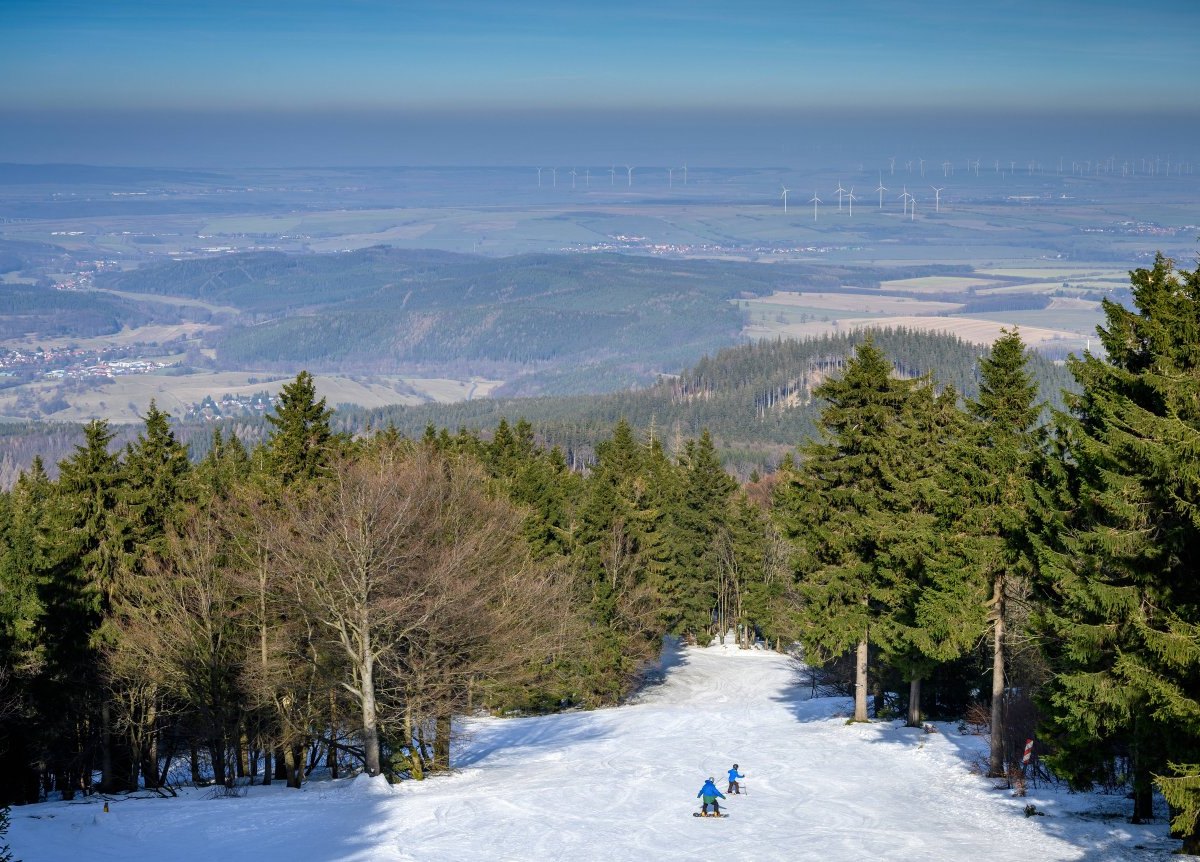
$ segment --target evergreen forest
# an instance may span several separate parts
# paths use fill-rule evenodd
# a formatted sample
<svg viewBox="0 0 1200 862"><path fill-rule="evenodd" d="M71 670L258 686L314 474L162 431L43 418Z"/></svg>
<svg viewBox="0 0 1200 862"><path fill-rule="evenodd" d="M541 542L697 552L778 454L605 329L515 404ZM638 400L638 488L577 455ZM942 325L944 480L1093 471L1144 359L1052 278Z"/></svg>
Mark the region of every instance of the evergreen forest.
<svg viewBox="0 0 1200 862"><path fill-rule="evenodd" d="M0 804L144 787L168 794L181 783L283 782L299 789L317 768L417 780L451 767L453 717L478 711L521 714L617 704L640 684L667 636L704 644L717 637L799 651L825 684L854 696L853 721L960 717L991 734L989 773L1019 789L1032 767L1077 787L1126 788L1133 820L1150 818L1154 792L1164 795L1185 851L1200 852L1200 595L1195 561L1200 522L1200 271L1183 271L1164 258L1131 274L1131 306L1104 300L1103 351L1069 359L1069 391L1046 391L1018 331L1006 331L966 377L940 378L937 366L898 361L885 333L810 353L778 381L722 356L656 388L681 410L736 380L760 399L739 413L745 438L783 402L812 400L811 434L792 427L777 469L735 479L722 463L717 438L735 431L694 426L664 404L627 416L613 395L611 420L589 459L577 459L528 419L499 418L487 434L432 422L417 431L374 415L368 428L346 431L303 371L284 390L258 441L215 430L202 458L192 461L165 413L152 405L136 438L118 447L106 422L93 422L52 478L39 459L0 498ZM1035 764L1022 764L1025 739L1035 739ZM765 343L737 356L797 348Z"/></svg>

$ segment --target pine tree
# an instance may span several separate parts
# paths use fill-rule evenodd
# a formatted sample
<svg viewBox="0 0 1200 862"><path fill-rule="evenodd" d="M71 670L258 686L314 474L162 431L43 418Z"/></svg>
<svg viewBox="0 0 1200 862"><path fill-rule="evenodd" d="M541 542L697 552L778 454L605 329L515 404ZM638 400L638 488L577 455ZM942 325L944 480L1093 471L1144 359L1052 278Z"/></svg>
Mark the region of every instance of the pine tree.
<svg viewBox="0 0 1200 862"><path fill-rule="evenodd" d="M129 789L130 753L114 741L115 720L106 697L100 648L104 621L110 618L118 585L126 528L118 513L120 468L118 457L108 450L113 436L105 421L96 420L84 427L85 441L71 457L61 462L58 484L47 516L45 577L39 582L45 612L39 637L45 647L44 702L42 709L56 723L52 733L61 746L74 739L79 749L56 751L51 769L58 773L59 785L73 790L90 783L92 746L97 736L101 755L102 786L106 792Z"/></svg>
<svg viewBox="0 0 1200 862"><path fill-rule="evenodd" d="M1176 272L1172 262L1159 256L1152 268L1132 272L1133 310L1105 300L1106 325L1098 330L1107 358L1087 354L1068 363L1083 392L1070 400L1071 415L1059 417L1059 439L1064 455L1058 512L1048 512L1038 544L1039 574L1053 604L1044 617L1057 675L1047 696L1047 728L1059 750L1052 765L1079 785L1089 782L1116 752L1130 757L1136 820L1150 816L1152 774L1177 813L1173 824L1189 853L1200 851L1200 795L1200 638L1200 578L1196 577L1195 554L1200 538L1200 272Z"/></svg>
<svg viewBox="0 0 1200 862"><path fill-rule="evenodd" d="M1002 336L994 343L990 355L980 360L981 383L978 399L967 406L975 422L975 437L971 442L973 456L964 462L971 467L970 491L972 504L964 527L968 539L963 567L977 575L980 588L987 590L987 622L991 630L992 677L989 773L993 776L1004 776L1007 762L1021 753L1005 751L1006 632L1009 619L1009 600L1019 585L1027 581L1031 563L1027 532L1028 512L1025 493L1039 459L1043 435L1036 423L1042 407L1037 401L1038 387L1028 369L1029 357L1017 331L1002 330ZM976 616L976 607L964 613L964 620Z"/></svg>
<svg viewBox="0 0 1200 862"><path fill-rule="evenodd" d="M972 646L978 631L970 623L974 596L970 593L970 578L954 550L960 538L964 499L964 463L969 457L963 446L965 417L957 405L957 392L950 386L935 397L931 385L920 385L913 393L902 425L897 430L897 440L907 454L896 480L908 493L896 496L893 522L898 528L887 540L891 587L889 604L881 608L876 629L885 660L909 682L908 725L920 727L922 684L938 665L957 658Z"/></svg>
<svg viewBox="0 0 1200 862"><path fill-rule="evenodd" d="M679 461L681 473L678 494L671 507L671 523L668 529L672 553L670 567L663 590L670 605L669 629L678 634L689 632L706 639L709 632L724 637L727 626L739 624L741 615L740 590L730 576L738 563L730 531L730 518L736 483L721 466L709 431L704 428L699 439L687 442Z"/></svg>
<svg viewBox="0 0 1200 862"><path fill-rule="evenodd" d="M868 721L866 701L868 644L886 642L892 626L875 627L890 610L903 602L908 589L903 544L911 539L913 524L905 520L912 509L909 468L912 462L905 442L911 438L911 404L916 381L896 379L885 356L869 340L859 347L842 377L825 381L813 393L827 402L819 421L823 438L802 448L802 463L781 482L775 501L783 532L795 544L802 639L808 660L817 663L856 650L855 721Z"/></svg>
<svg viewBox="0 0 1200 862"><path fill-rule="evenodd" d="M16 862L11 852L9 845L5 840L9 826L9 809L6 805L0 808L0 862Z"/></svg>
<svg viewBox="0 0 1200 862"><path fill-rule="evenodd" d="M295 380L281 388L275 414L266 416L273 429L266 444L272 474L284 485L317 478L327 473L334 439L330 424L331 410L326 409L326 399L316 399L315 381L310 373L302 370Z"/></svg>

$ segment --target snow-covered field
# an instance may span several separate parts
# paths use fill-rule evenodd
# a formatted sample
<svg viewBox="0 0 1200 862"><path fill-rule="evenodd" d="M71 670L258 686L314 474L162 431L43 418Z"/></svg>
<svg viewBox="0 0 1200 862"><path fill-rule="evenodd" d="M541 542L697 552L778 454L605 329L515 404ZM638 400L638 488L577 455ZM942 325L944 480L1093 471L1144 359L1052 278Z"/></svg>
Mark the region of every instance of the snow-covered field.
<svg viewBox="0 0 1200 862"><path fill-rule="evenodd" d="M105 815L100 798L71 803L55 802L13 809L9 842L22 862L149 859L183 862L239 860L304 862L419 860L561 860L605 862L714 859L921 862L1087 860L1165 860L1178 844L1168 839L1165 823L1134 827L1125 822L1127 799L1036 788L1020 800L970 770L983 751L983 741L943 724L934 735L888 723L848 726L849 700L807 697L791 659L772 653L715 646L667 653L665 681L620 708L523 719L480 719L471 721L452 775L390 787L379 778L312 782L301 791L251 786L242 798L213 798L208 790L188 790L175 799L116 799ZM714 775L724 790L724 771L738 762L747 792L723 803L729 819L692 818L704 778ZM1046 816L1025 817L1029 802Z"/></svg>

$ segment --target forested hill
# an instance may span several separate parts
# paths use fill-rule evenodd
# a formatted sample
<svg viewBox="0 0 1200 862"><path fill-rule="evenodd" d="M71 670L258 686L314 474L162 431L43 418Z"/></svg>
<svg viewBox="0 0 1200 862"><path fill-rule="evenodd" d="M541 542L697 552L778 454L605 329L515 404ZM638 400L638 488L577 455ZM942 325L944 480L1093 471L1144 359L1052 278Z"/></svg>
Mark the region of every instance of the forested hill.
<svg viewBox="0 0 1200 862"><path fill-rule="evenodd" d="M129 272L103 274L97 285L125 292L160 294L205 301L241 310L240 321L215 336L212 344L220 367L329 372L387 373L418 367L448 374L462 370L509 379L512 395L596 392L652 381L657 372L676 372L701 355L739 342L746 315L734 300L762 296L802 284L812 289L875 290L882 279L966 271L962 267L918 266L881 271L801 264L770 266L728 261L678 260L610 254L580 255L526 255L497 259L440 252L374 248L328 255L242 254L161 264Z"/></svg>
<svg viewBox="0 0 1200 862"><path fill-rule="evenodd" d="M953 386L964 398L977 395L978 360L989 351L952 336L897 329L856 332L813 339L764 341L718 351L677 377L663 378L651 387L602 395L520 399L484 399L450 404L363 410L349 407L338 412L347 430L393 425L402 433L417 437L427 426L488 432L502 419L527 419L548 445L556 445L577 458L588 458L596 441L607 437L621 417L647 433L653 432L667 441L692 438L708 427L726 465L744 474L755 468L770 467L787 451L812 434L821 405L813 401L810 391L826 377L838 373L856 346L869 336L891 358L901 376L931 375L938 387ZM1063 389L1074 388L1067 370L1031 352L1029 367L1040 387L1043 401L1060 407Z"/></svg>
<svg viewBox="0 0 1200 862"><path fill-rule="evenodd" d="M455 432L461 428L487 435L502 420L527 419L543 443L558 446L577 463L590 462L596 442L608 437L621 417L645 435L654 434L671 446L708 428L725 465L744 477L755 469L771 469L786 453L812 434L820 405L812 402L810 390L828 375L837 373L867 330L816 339L764 341L726 349L704 358L679 376L665 377L652 386L599 395L496 399L369 410L347 405L335 405L334 427L352 434L392 425L407 436L420 436L428 426ZM951 336L906 330L877 330L868 332L905 377L930 374L939 386L952 385L964 397L973 397L977 390L978 359L988 351ZM82 439L82 429L62 423L34 423L0 427L0 487L8 487L39 453L50 469ZM1031 351L1028 367L1041 387L1041 401L1061 406L1063 389L1075 388L1068 371ZM178 434L196 458L205 454L213 426L206 424L177 425ZM222 432L235 434L251 446L266 438L266 422L262 419L222 425ZM138 429L115 429L122 443Z"/></svg>

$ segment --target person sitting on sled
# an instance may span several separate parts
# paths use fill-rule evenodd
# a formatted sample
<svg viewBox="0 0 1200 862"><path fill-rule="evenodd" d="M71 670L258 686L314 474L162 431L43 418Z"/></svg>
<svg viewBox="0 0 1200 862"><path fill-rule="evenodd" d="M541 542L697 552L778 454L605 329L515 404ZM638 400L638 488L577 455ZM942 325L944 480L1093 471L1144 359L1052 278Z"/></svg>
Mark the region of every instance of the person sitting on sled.
<svg viewBox="0 0 1200 862"><path fill-rule="evenodd" d="M738 772L738 764L734 763L732 768L728 772L728 786L726 792L740 795L740 786L737 779L746 777Z"/></svg>
<svg viewBox="0 0 1200 862"><path fill-rule="evenodd" d="M708 809L711 804L714 816L720 816L720 812L718 798L725 798L724 794L721 793L715 784L715 778L709 777L697 795L698 798L702 798L703 803L702 808L702 814L708 815Z"/></svg>

